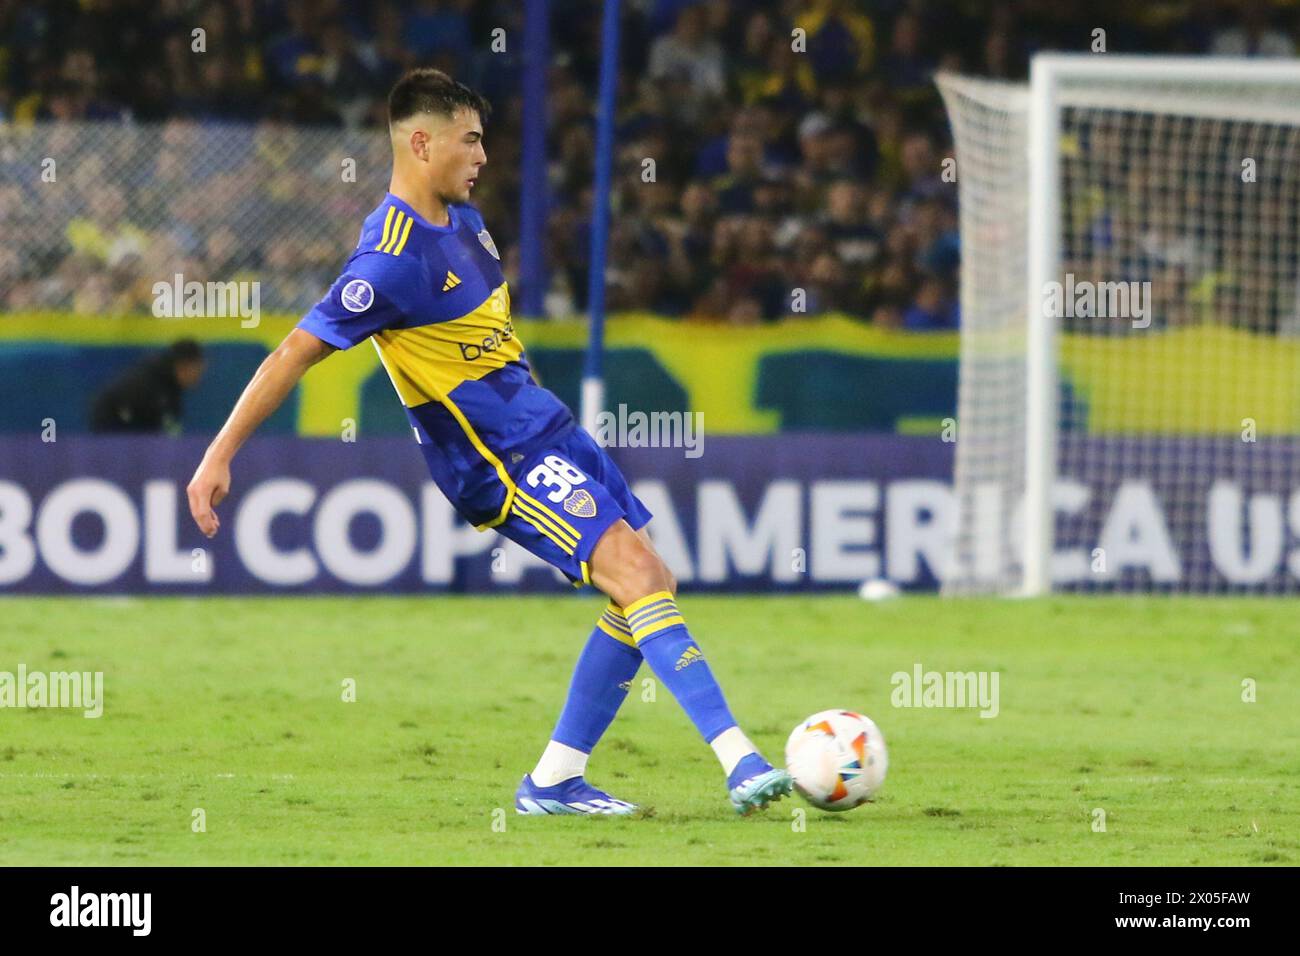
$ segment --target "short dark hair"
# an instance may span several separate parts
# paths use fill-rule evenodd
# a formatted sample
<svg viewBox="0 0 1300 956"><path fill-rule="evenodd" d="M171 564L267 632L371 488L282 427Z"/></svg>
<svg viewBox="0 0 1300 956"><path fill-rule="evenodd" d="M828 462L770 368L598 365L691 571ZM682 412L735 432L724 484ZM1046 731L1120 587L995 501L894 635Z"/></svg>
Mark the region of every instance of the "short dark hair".
<svg viewBox="0 0 1300 956"><path fill-rule="evenodd" d="M432 68L414 68L406 72L393 87L388 98L389 123L397 123L420 113L440 114L450 119L460 108L477 112L481 122L486 122L491 110L490 105L483 96L440 70Z"/></svg>
<svg viewBox="0 0 1300 956"><path fill-rule="evenodd" d="M185 363L202 361L204 356L203 349L199 342L193 339L186 338L178 340L172 343L167 350L168 357L175 363Z"/></svg>

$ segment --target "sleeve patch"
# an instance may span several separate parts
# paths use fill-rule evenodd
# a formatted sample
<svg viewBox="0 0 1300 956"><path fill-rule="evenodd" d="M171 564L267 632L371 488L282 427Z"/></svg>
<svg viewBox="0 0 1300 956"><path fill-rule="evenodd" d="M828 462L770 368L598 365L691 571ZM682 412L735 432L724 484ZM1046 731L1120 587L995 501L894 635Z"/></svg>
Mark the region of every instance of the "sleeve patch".
<svg viewBox="0 0 1300 956"><path fill-rule="evenodd" d="M374 301L374 289L366 279L353 279L344 286L340 293L340 302L348 312L360 314L370 308Z"/></svg>

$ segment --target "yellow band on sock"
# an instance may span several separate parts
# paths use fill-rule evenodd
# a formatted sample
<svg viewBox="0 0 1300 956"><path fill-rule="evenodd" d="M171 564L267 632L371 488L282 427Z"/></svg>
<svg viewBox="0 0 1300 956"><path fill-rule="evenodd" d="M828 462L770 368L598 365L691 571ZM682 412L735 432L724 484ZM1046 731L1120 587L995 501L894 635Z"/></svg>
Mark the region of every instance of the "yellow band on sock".
<svg viewBox="0 0 1300 956"><path fill-rule="evenodd" d="M630 628L633 639L638 644L649 637L671 627L685 623L670 592L660 591L631 603L624 610L624 615Z"/></svg>
<svg viewBox="0 0 1300 956"><path fill-rule="evenodd" d="M652 602L656 602L664 599L673 600L673 596L668 590L663 590L649 595L633 602L623 608L623 613L624 617L629 618Z"/></svg>
<svg viewBox="0 0 1300 956"><path fill-rule="evenodd" d="M611 601L598 620L596 625L609 636L625 644L635 647L632 631L620 607Z"/></svg>

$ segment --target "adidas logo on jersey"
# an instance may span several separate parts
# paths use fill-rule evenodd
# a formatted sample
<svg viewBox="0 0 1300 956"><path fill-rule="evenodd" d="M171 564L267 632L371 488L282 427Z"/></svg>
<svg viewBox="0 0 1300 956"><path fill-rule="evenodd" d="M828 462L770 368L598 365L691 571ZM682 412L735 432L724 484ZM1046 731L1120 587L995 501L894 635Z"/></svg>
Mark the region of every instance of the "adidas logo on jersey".
<svg viewBox="0 0 1300 956"><path fill-rule="evenodd" d="M704 659L701 651L696 647L692 646L685 651L678 659L674 667L674 671L679 671L693 663Z"/></svg>
<svg viewBox="0 0 1300 956"><path fill-rule="evenodd" d="M447 292L461 284L461 280L454 272L448 271L446 277L444 284L442 288L442 292Z"/></svg>

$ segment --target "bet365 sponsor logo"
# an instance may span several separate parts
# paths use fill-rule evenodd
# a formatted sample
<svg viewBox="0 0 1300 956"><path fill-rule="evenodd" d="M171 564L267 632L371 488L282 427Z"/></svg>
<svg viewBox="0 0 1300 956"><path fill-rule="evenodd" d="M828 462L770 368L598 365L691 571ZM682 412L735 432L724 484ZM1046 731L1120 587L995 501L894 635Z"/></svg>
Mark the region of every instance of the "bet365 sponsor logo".
<svg viewBox="0 0 1300 956"><path fill-rule="evenodd" d="M478 343L458 343L462 358L466 361L475 361L483 356L499 350L507 342L515 338L515 332L512 320L507 320L503 327L493 331L491 335L486 336Z"/></svg>

